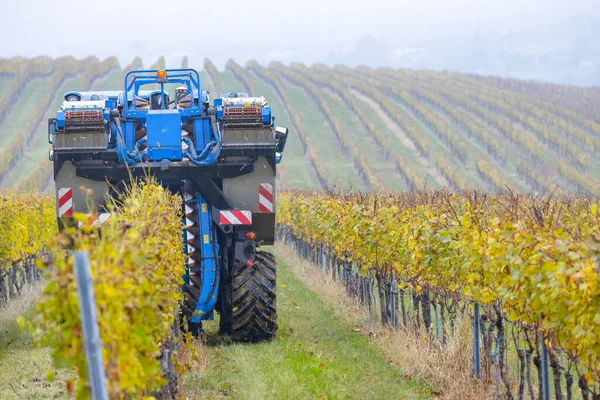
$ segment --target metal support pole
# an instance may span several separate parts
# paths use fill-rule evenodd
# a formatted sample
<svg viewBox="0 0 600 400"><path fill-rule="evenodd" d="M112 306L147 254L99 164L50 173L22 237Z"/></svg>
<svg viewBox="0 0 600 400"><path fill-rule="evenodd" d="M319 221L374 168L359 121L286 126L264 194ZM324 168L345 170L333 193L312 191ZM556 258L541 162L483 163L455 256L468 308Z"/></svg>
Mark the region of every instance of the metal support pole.
<svg viewBox="0 0 600 400"><path fill-rule="evenodd" d="M472 354L473 362L473 366L472 375L478 379L482 378L481 377L481 365L480 342L480 313L479 306L476 302L474 305L473 338L473 356Z"/></svg>
<svg viewBox="0 0 600 400"><path fill-rule="evenodd" d="M88 255L87 251L82 251L73 254L80 310L88 369L92 390L92 399L97 400L108 400L106 382L102 356L102 344L99 332L91 274Z"/></svg>
<svg viewBox="0 0 600 400"><path fill-rule="evenodd" d="M374 283L375 279L376 278L372 277L370 287L370 294L373 301L373 303L376 307L378 301L377 297L375 294L375 285Z"/></svg>
<svg viewBox="0 0 600 400"><path fill-rule="evenodd" d="M323 247L324 247L322 243L320 246L320 252L319 265L322 270L325 270L325 260Z"/></svg>
<svg viewBox="0 0 600 400"><path fill-rule="evenodd" d="M32 272L33 280L34 282L38 282L38 273L37 264L34 259L32 268Z"/></svg>
<svg viewBox="0 0 600 400"><path fill-rule="evenodd" d="M549 357L547 349L545 345L543 332L540 332L541 359L541 371L542 377L541 375L542 383L542 400L550 400L550 393L549 370Z"/></svg>
<svg viewBox="0 0 600 400"><path fill-rule="evenodd" d="M495 347L492 358L494 366L496 378L497 398L500 399L502 398L501 381L501 375L500 371L501 367L498 363L499 341L499 339L496 339ZM485 325L484 328L485 330Z"/></svg>
<svg viewBox="0 0 600 400"><path fill-rule="evenodd" d="M363 303L364 305L369 304L369 301L367 299L368 294L367 287L367 279L361 275L361 286L363 299Z"/></svg>
<svg viewBox="0 0 600 400"><path fill-rule="evenodd" d="M433 304L435 316L435 330L436 342L440 343L439 342L440 330L439 324L438 309L438 304L436 303Z"/></svg>
<svg viewBox="0 0 600 400"><path fill-rule="evenodd" d="M395 309L396 309L395 305L394 290L394 277L392 273L390 271L389 279L390 283L389 288L390 297L389 299L390 313L390 317L391 327L394 328L396 327Z"/></svg>

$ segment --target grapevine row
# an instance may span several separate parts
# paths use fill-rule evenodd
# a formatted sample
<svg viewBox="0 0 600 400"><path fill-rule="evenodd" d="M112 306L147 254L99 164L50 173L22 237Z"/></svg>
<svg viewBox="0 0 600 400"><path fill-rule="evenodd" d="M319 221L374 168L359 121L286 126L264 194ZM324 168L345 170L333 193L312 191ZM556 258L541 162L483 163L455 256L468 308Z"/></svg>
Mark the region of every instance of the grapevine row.
<svg viewBox="0 0 600 400"><path fill-rule="evenodd" d="M585 156L585 151L579 151L579 153L582 157L579 164L579 170L571 168L572 162L568 163L561 159L558 160L558 169L559 175L573 184L582 192L592 193L596 193L598 189L598 180L591 177L584 173L581 169L584 164ZM572 157L567 157L567 159L572 161ZM532 119L534 117L527 117L528 119Z"/></svg>
<svg viewBox="0 0 600 400"><path fill-rule="evenodd" d="M27 325L34 328L36 343L53 349L53 359L61 365L70 367L77 371L77 398L89 398L88 373L75 281L73 255L65 255L65 251L87 251L92 272L100 336L102 340L107 385L110 398L141 398L158 392L167 385L166 373L171 376L179 363L176 356L184 349L181 344L175 349L178 304L182 300L181 281L185 266L181 234L181 199L153 182L145 182L131 186L120 198L109 205L110 217L102 227L102 235L98 235L97 228L86 225L87 216L77 213L74 218L85 225L81 228L67 227L51 244L47 286L37 308L37 313Z"/></svg>
<svg viewBox="0 0 600 400"><path fill-rule="evenodd" d="M90 57L80 62L86 64L81 83L81 90L91 90L95 82L109 74L114 69L120 69L120 65L116 57L113 56L102 61L100 61L95 57Z"/></svg>
<svg viewBox="0 0 600 400"><path fill-rule="evenodd" d="M389 132L377 121L367 113L363 111L359 102L354 94L349 91L347 83L344 79L340 79L342 75L333 70L321 65L313 67L312 71L317 71L311 74L312 79L318 80L319 84L328 87L338 94L343 100L347 107L352 110L362 125L364 130L369 133L378 148L379 152L387 159L391 159L395 168L407 185L410 190L418 190L424 188L426 184L413 166L403 157L401 153L392 148L389 139ZM426 141L424 144L423 148L426 148ZM405 126L409 128L414 128L411 126Z"/></svg>
<svg viewBox="0 0 600 400"><path fill-rule="evenodd" d="M549 351L565 354L583 371L584 383L598 386L600 382L600 326L597 322L597 311L600 306L600 278L596 270L596 259L600 254L598 202L585 197L560 197L551 200L511 195L492 196L479 193L464 193L457 196L446 192L377 196L345 194L336 196L293 192L279 195L278 204L278 221L297 237L312 244L330 249L338 258L357 263L364 271L375 270L377 274L393 274L402 286L408 286L419 292L426 289L432 293L477 302L498 312L501 317L542 333Z"/></svg>
<svg viewBox="0 0 600 400"><path fill-rule="evenodd" d="M318 87L293 70L285 68L282 64L273 63L269 66L287 79L303 88L315 103L321 114L329 126L330 129L334 134L340 147L354 164L357 174L366 187L373 189L381 189L383 186L359 150L347 138L339 120L331 110L328 103L324 97Z"/></svg>
<svg viewBox="0 0 600 400"><path fill-rule="evenodd" d="M579 147L583 149L590 147L596 151L600 148L600 140L598 136L600 132L592 130L587 132L577 126L578 124L573 124L560 116L561 114L554 111L548 113L546 105L536 99L513 92L493 87L487 88L486 92L501 99L515 110L523 111L536 121L536 126L546 128L547 123L553 125L571 141L579 143ZM481 90L482 86L466 75L461 74L455 77L454 82L464 86L472 90ZM555 134L560 137L559 133Z"/></svg>
<svg viewBox="0 0 600 400"><path fill-rule="evenodd" d="M449 88L447 82L433 83L421 75L425 73L418 73L419 85L427 87L430 91L434 91L440 94L451 103L456 104L474 114L484 122L494 128L503 136L518 147L526 149L535 162L541 162L545 155L543 150L536 142L512 127L511 122L506 118L490 111L472 98L467 91L456 90L456 88Z"/></svg>
<svg viewBox="0 0 600 400"><path fill-rule="evenodd" d="M20 151L10 161L11 167L6 170L3 175L5 177L19 162L22 158L24 153L24 149L29 147L31 142L34 138L37 130L40 125L44 120L50 105L54 103L59 91L63 84L67 79L71 78L75 75L67 73L57 81L55 86L50 85L47 90L50 94L49 99L39 119L31 119L31 124L35 123L25 137L24 141L18 138L15 145L22 145ZM106 75L116 68L118 68L118 60L114 57L109 58L102 62L99 61L93 57L74 63L87 66L83 71L80 67L79 72L83 72L83 78L80 86L86 90L91 89L91 85L99 79ZM18 183L18 187L29 190L38 190L42 189L41 185L48 179L49 175L39 162L37 167L23 181ZM42 110L42 105L40 105L38 110ZM47 163L44 157L41 161ZM63 65L59 63L59 68Z"/></svg>
<svg viewBox="0 0 600 400"><path fill-rule="evenodd" d="M507 105L519 110L524 110L528 116L521 116L521 119L527 121L526 125L533 129L540 131L545 132L544 137L556 136L554 147L559 146L568 148L567 155L576 155L575 165L584 170L586 166L586 150L590 149L596 153L600 147L600 139L591 135L587 132L581 130L559 117L554 113L549 113L542 107L537 106L530 98L514 93L494 89L489 91L501 97L506 101ZM558 128L560 133L555 133L546 125L551 124ZM459 80L472 87L471 82L464 78ZM562 148L558 147L560 151L565 152ZM592 132L596 135L599 133Z"/></svg>
<svg viewBox="0 0 600 400"><path fill-rule="evenodd" d="M359 103L356 99L343 84L337 81L337 74L326 67L317 66L310 69L303 69L301 70L306 78L317 84L328 88L339 95L343 99L344 103L353 113L357 117L363 128L373 139L380 154L386 158L391 158L397 171L401 176L411 190L420 189L424 188L424 182L415 169L406 162L400 153L390 148L389 135L369 114L361 111ZM316 69L319 73L312 73Z"/></svg>
<svg viewBox="0 0 600 400"><path fill-rule="evenodd" d="M9 113L16 102L24 94L26 85L32 80L38 78L46 78L55 72L57 60L53 60L46 57L37 57L37 58L18 64L11 64L11 68L6 68L7 74L12 76L10 85L0 99L0 125Z"/></svg>
<svg viewBox="0 0 600 400"><path fill-rule="evenodd" d="M520 131L512 127L511 122L505 119L506 118L490 111L479 103L471 98L468 90L463 94L463 90L449 89L447 81L440 81L433 86L438 93L465 108L499 131L503 136L512 142L517 146L524 148L528 151L537 168L541 169L543 160L547 158L542 147ZM538 172L521 164L519 174L525 173L528 177L527 182L537 181L540 182L541 180ZM580 172L571 170L570 175L573 179L567 179L577 186L577 181L585 181L586 179ZM431 78L431 73L417 73L420 85L426 86L431 85L426 78ZM553 168L558 172L557 165Z"/></svg>
<svg viewBox="0 0 600 400"><path fill-rule="evenodd" d="M367 82L385 93L389 94L413 113L423 123L430 129L461 163L466 164L468 158L467 151L465 144L450 128L447 123L424 106L407 91L389 84L381 81L377 75L370 70L362 69L363 73L367 71Z"/></svg>
<svg viewBox="0 0 600 400"><path fill-rule="evenodd" d="M160 56L154 63L150 65L149 69L157 69L155 70L161 69L165 69L166 67L166 63L165 58L164 56Z"/></svg>
<svg viewBox="0 0 600 400"><path fill-rule="evenodd" d="M505 146L496 138L490 134L486 128L471 118L466 117L457 108L450 104L440 95L426 86L420 85L400 74L389 75L387 74L382 76L391 83L406 88L419 99L431 105L447 115L453 123L457 125L471 137L481 144L491 156L495 158L499 163L505 165L507 160L507 156Z"/></svg>
<svg viewBox="0 0 600 400"><path fill-rule="evenodd" d="M420 155L429 160L429 143L426 137L420 132L418 128L406 121L398 111L398 107L386 97L382 95L380 91L374 90L373 86L366 84L361 78L354 75L354 71L346 67L336 67L335 71L338 73L338 81L346 86L354 89L378 103L391 120L406 133L409 138L414 144Z"/></svg>
<svg viewBox="0 0 600 400"><path fill-rule="evenodd" d="M581 170L585 170L587 166L586 154L575 145L546 126L533 117L520 111L525 106L515 98L514 94L504 92L496 93L492 90L482 91L480 86L466 85L470 89L470 95L475 99L482 103L492 111L500 113L506 116L511 120L520 124L532 132L543 142L559 154L567 157L568 161ZM463 86L459 84L456 86Z"/></svg>
<svg viewBox="0 0 600 400"><path fill-rule="evenodd" d="M506 166L507 156L506 149L499 141L492 137L484 127L470 119L465 117L457 108L450 105L443 97L428 89L424 85L414 84L412 80L405 79L404 75L396 74L390 76L385 76L386 81L392 84L399 84L405 87L420 99L430 104L449 116L453 123L459 126L486 148L487 152L500 163ZM498 169L489 162L478 156L475 163L475 168L480 179L488 184L496 191L501 191L512 185L509 182Z"/></svg>
<svg viewBox="0 0 600 400"><path fill-rule="evenodd" d="M32 194L21 194L0 192L0 238L0 270L9 266L11 262L16 261L37 253L49 244L56 228L55 209L54 199L46 196L42 197Z"/></svg>
<svg viewBox="0 0 600 400"><path fill-rule="evenodd" d="M364 80L348 67L336 66L334 75L336 80L345 86L349 87L353 96L357 93L365 97L374 103L390 119L392 123L402 131L410 142L411 146L406 147L412 151L412 146L417 152L424 160L419 162L424 166L429 168L430 155L429 148L429 139L412 123L400 113L398 105L392 102L378 90L374 90L371 85L366 85ZM441 186L447 184L446 175L438 171L436 179ZM406 160L402 158L399 162L406 164ZM438 166L434 164L433 170ZM406 146L403 142L402 146ZM401 158L398 154L397 158Z"/></svg>
<svg viewBox="0 0 600 400"><path fill-rule="evenodd" d="M32 194L0 193L0 253L0 310L10 299L16 299L21 295L23 287L38 281L40 276L36 267L36 258L50 242L56 226L54 199L48 196L43 197Z"/></svg>
<svg viewBox="0 0 600 400"><path fill-rule="evenodd" d="M312 170L322 188L329 188L328 177L333 176L321 162L316 152L312 146L309 147L308 141L306 135L307 130L304 125L302 118L294 106L287 93L284 86L279 77L268 68L264 68L254 61L249 61L246 66L246 69L255 74L261 79L269 84L280 98L281 103L285 108L295 127L294 132L298 137L301 143L303 151L308 159Z"/></svg>
<svg viewBox="0 0 600 400"><path fill-rule="evenodd" d="M207 75L208 79L212 85L216 93L214 95L215 98L220 97L223 92L221 84L219 77L219 73L215 65L207 58L205 58L203 68Z"/></svg>
<svg viewBox="0 0 600 400"><path fill-rule="evenodd" d="M485 159L479 158L476 162L476 170L480 178L494 189L494 191L503 191L511 187L510 183L506 180L502 174L495 168Z"/></svg>
<svg viewBox="0 0 600 400"><path fill-rule="evenodd" d="M541 193L548 191L552 191L556 189L557 181L549 179L547 173L539 172L550 169L550 166L543 164L532 167L529 161L518 157L516 167L518 175L524 180L536 191Z"/></svg>
<svg viewBox="0 0 600 400"><path fill-rule="evenodd" d="M585 193L596 195L600 193L600 186L597 182L586 177L574 170L570 164L567 164L564 160L560 159L558 161L558 166L559 174L564 178L572 183L577 187L580 192Z"/></svg>
<svg viewBox="0 0 600 400"><path fill-rule="evenodd" d="M475 131L476 124L468 122L463 123L463 119L456 114L454 109L445 103L445 101L440 97L415 88L403 81L400 82L396 79L389 79L381 80L381 77L370 69L366 68L360 68L357 72L371 79L370 81L382 90L400 84L408 90L413 92L417 97L429 103L434 103L434 105L451 115L453 122L468 128L469 126L472 136ZM475 161L475 169L480 179L496 190L504 190L509 184L496 167L479 157ZM437 130L439 132L443 131L450 132L449 126L433 113L428 111L423 105L419 104L417 99L405 95L402 96L406 106L408 107L423 120L429 118L427 124L430 128L433 126L443 126L445 127ZM439 160L436 165L441 171L443 176L448 180L453 188L458 189L466 189L466 184L454 167L446 160ZM480 138L489 136L482 130L479 127L477 131ZM504 154L499 161L504 162L506 157ZM457 143L461 139L454 137L454 142ZM454 150L453 153L456 154L455 148L450 145L450 150ZM491 145L488 139L488 150ZM461 161L466 162L466 158ZM498 149L502 148L498 145Z"/></svg>
<svg viewBox="0 0 600 400"><path fill-rule="evenodd" d="M376 190L384 189L381 179L375 172L379 166L385 169L385 160L381 160L375 155L375 151L368 152L375 158L370 160L362 154L372 149L360 148L356 143L364 143L365 140L361 132L359 142L346 133L346 128L343 127L341 118L333 110L329 109L327 113L323 109L321 112L326 120L330 120L330 127L335 130L336 134L343 138L343 142L347 145L355 165L355 169L367 187ZM312 70L303 65L293 65L292 70L297 71L306 82L311 83L312 88L318 94L320 102L324 102L329 108L329 103L325 99L322 88L327 87L323 82L314 79L315 75ZM331 91L340 98L336 100L341 102L352 111L355 110L345 97L335 90ZM366 133L370 133L356 111L354 114L358 119ZM388 186L393 187L394 182L385 182Z"/></svg>
<svg viewBox="0 0 600 400"><path fill-rule="evenodd" d="M25 121L23 128L24 135L16 135L7 148L0 153L0 181L6 178L11 169L15 167L23 155L25 149L31 142L38 127L43 121L49 106L54 101L58 91L65 81L73 78L79 73L83 71L84 65L71 58L64 58L58 65L54 74L49 78L49 82L45 90L41 95L36 107L32 113L36 118L31 118Z"/></svg>
<svg viewBox="0 0 600 400"><path fill-rule="evenodd" d="M468 189L470 186L465 179L463 174L457 171L455 162L453 163L445 157L439 157L436 161L436 166L444 178L450 185L452 189L457 191L464 190Z"/></svg>
<svg viewBox="0 0 600 400"><path fill-rule="evenodd" d="M430 112L416 100L410 96L407 92L390 87L389 83L382 83L377 76L367 69L359 69L364 75L365 71L370 77L369 81L373 87L376 87L393 95L403 103L407 108L427 125L449 148L454 155L456 155L464 164L466 161L466 149L463 142L453 134L450 134L450 130L444 121ZM436 162L436 166L440 171L441 175L447 180L453 189L460 190L469 187L462 174L458 172L452 163L440 156ZM501 175L491 165L487 165L491 175L496 176ZM347 76L353 74L357 79L361 79L360 75L355 75L359 72L350 72L345 68ZM483 181L490 182L489 179Z"/></svg>
<svg viewBox="0 0 600 400"><path fill-rule="evenodd" d="M438 86L432 87L419 81L412 79L408 79L411 75L393 71L385 73L384 77L392 82L399 80L402 86L406 87L420 98L429 103L433 103L434 107L438 108L448 115L452 121L466 131L472 138L476 138L479 143L486 147L489 154L506 167L507 157L507 152L505 144L501 142L491 135L486 127L465 115L455 106L449 103L443 96L437 93L444 93ZM500 171L489 162L478 156L475 164L475 168L480 179L485 182L497 191L502 191L511 186L510 181L506 179ZM524 182L532 187L530 179L523 179ZM518 174L520 178L524 174ZM521 137L518 138L523 141Z"/></svg>
<svg viewBox="0 0 600 400"><path fill-rule="evenodd" d="M52 180L52 171L51 166L48 160L44 158L40 160L32 171L28 173L26 177L13 186L17 191L32 192L36 193L41 192L49 185Z"/></svg>
<svg viewBox="0 0 600 400"><path fill-rule="evenodd" d="M528 81L488 76L467 75L465 78L500 89L527 96L527 100L545 108L568 121L572 124L586 130L595 136L600 137L600 125L599 121L600 109L600 90L596 88L581 88L562 84Z"/></svg>
<svg viewBox="0 0 600 400"><path fill-rule="evenodd" d="M48 78L49 82L44 92L40 96L36 107L32 113L33 116L38 116L26 120L23 125L22 134L17 134L8 146L4 150L0 152L0 181L5 178L10 169L14 167L23 154L24 149L30 142L37 128L44 118L47 109L54 99L57 91L64 82L64 81L73 77L83 69L83 65L76 62L72 59L61 59L54 73Z"/></svg>
<svg viewBox="0 0 600 400"><path fill-rule="evenodd" d="M240 82L246 92L251 96L256 96L259 94L254 87L252 82L246 71L239 65L230 59L226 62L225 69L230 71L235 79Z"/></svg>
<svg viewBox="0 0 600 400"><path fill-rule="evenodd" d="M27 61L27 59L20 57L14 57L9 59L4 58L0 58L0 77L9 76L14 75L16 70L19 66Z"/></svg>
<svg viewBox="0 0 600 400"><path fill-rule="evenodd" d="M119 85L119 90L121 90L121 85L123 84L125 76L129 71L139 69L143 69L143 63L140 57L136 56L129 65L126 66L122 71L121 80L120 78Z"/></svg>

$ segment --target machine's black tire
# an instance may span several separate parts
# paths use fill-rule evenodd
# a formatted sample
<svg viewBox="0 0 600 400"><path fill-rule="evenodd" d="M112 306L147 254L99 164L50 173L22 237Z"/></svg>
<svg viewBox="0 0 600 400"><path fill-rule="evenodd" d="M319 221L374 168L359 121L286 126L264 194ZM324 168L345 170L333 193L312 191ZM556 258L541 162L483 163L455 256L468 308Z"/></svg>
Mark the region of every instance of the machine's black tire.
<svg viewBox="0 0 600 400"><path fill-rule="evenodd" d="M267 341L274 338L277 330L276 297L276 264L275 257L270 253L259 251L253 264L249 265L236 261L232 262L232 312L231 316L232 328L232 340L238 342L254 342Z"/></svg>
<svg viewBox="0 0 600 400"><path fill-rule="evenodd" d="M219 324L219 334L232 336L232 286L231 269L228 262L234 258L233 252L233 248L227 248L223 247L221 267L221 279L219 289L219 293L216 308L220 315Z"/></svg>

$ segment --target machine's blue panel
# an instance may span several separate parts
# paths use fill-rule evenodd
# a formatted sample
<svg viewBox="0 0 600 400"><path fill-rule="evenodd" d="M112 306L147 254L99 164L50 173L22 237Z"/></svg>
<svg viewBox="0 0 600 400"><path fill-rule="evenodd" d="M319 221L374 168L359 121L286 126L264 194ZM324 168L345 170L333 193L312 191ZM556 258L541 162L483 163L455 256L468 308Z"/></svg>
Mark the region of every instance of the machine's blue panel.
<svg viewBox="0 0 600 400"><path fill-rule="evenodd" d="M271 123L271 111L270 106L266 105L262 107L262 119L263 123L267 124Z"/></svg>
<svg viewBox="0 0 600 400"><path fill-rule="evenodd" d="M60 110L57 113L57 127L60 129L64 129L65 125L65 122L64 111Z"/></svg>
<svg viewBox="0 0 600 400"><path fill-rule="evenodd" d="M219 288L219 276L217 269L219 265L218 260L218 246L216 234L212 220L212 208L200 194L196 193L199 215L200 240L201 246L202 262L201 279L202 285L196 309L196 313L192 318L192 322L200 322L201 319L212 319L212 312L217 300L217 295Z"/></svg>
<svg viewBox="0 0 600 400"><path fill-rule="evenodd" d="M175 109L171 110L152 110L147 113L146 119L147 141L148 155L150 160L159 160L163 159L178 160L182 159L181 140L181 117L178 110Z"/></svg>
<svg viewBox="0 0 600 400"><path fill-rule="evenodd" d="M135 143L134 144L135 132L135 124L133 119L129 119L131 120L127 120L122 124L122 128L124 133L124 143L128 152L132 151Z"/></svg>

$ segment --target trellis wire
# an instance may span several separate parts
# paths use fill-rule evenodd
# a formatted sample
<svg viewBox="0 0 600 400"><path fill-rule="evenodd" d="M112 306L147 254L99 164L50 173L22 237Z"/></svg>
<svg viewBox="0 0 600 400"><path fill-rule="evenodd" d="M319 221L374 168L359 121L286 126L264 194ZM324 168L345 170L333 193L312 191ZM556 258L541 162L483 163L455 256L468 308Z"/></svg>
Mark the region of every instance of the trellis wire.
<svg viewBox="0 0 600 400"><path fill-rule="evenodd" d="M400 289L398 281L393 273L379 274L369 271L363 276L360 265L345 258L339 259L334 251L323 244L312 244L294 235L291 229L278 226L278 235L287 245L295 247L298 256L322 268L325 274L329 274L329 266L332 277L346 288L348 294L355 297L372 312L380 314L381 322L391 328L408 328L412 326L416 334L422 334L423 326L428 336L437 343L445 344L447 327L444 307L449 307L448 315L449 329L453 332L457 329L456 322L465 312L468 303L460 299L450 299L450 305L440 293L430 293L425 287L420 293L410 288ZM483 311L480 304L473 302L472 307L473 312L471 329L472 337L472 376L477 379L490 382L495 381L497 397L514 398L510 384L507 365L507 342L504 337L505 323L499 309L495 311L488 306ZM531 343L529 348L522 348L515 343L515 349L519 357L519 392L518 399L523 399L528 391L530 397L534 395L530 373L533 350L537 351L541 359L539 368L535 356L533 362L538 372L539 390L540 399L549 400L553 391L557 400L563 400L560 383L554 391L550 385L550 365L547 349L541 337ZM579 385L583 399L600 399L599 395L592 391L580 376ZM567 399L572 399L571 386L574 378L566 370L564 374L567 387ZM517 329L527 335L528 328L518 325ZM402 311L402 325L398 324L397 314ZM486 356L482 357L482 336ZM412 299L405 308L405 298ZM433 321L435 331L430 329ZM491 380L490 372L496 375ZM412 313L413 317L409 319L408 313ZM432 322L431 307L434 313ZM483 372L482 365L487 365Z"/></svg>
<svg viewBox="0 0 600 400"><path fill-rule="evenodd" d="M37 256L44 256L42 252L40 255L31 255L19 260L6 260L2 261L5 265L0 268L0 309L9 301L20 297L24 288L31 285L35 284L43 278L43 274L37 269Z"/></svg>

